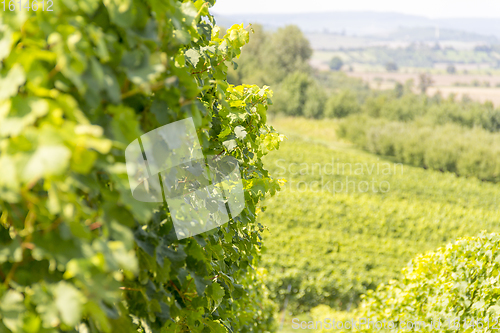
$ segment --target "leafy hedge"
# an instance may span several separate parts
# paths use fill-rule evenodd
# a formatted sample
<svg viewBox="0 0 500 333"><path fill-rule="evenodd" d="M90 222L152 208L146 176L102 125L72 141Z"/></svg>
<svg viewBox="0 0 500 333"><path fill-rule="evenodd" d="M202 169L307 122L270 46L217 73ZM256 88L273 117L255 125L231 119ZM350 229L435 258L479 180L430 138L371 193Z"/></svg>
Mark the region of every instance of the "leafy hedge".
<svg viewBox="0 0 500 333"><path fill-rule="evenodd" d="M352 116L342 121L339 126L339 135L352 141L368 151L385 156L393 156L399 161L413 165L448 172L452 172L460 176L475 177L482 180L496 182L500 182L500 134L489 132L480 128L469 129L453 124L448 124L441 126L434 126L413 122L409 123L389 121L363 116Z"/></svg>
<svg viewBox="0 0 500 333"><path fill-rule="evenodd" d="M0 18L0 249L0 332L7 332L237 332L264 332L271 329L273 304L268 301L261 274L253 268L259 257L261 226L255 223L256 208L265 195L276 191L279 187L263 167L261 157L279 145L280 136L265 124L267 106L272 93L267 87L229 86L226 81L228 65L237 57L250 34L237 24L221 37L208 10L216 1L136 0L63 0L53 6L54 12L28 11L4 12ZM246 208L240 215L221 227L201 235L177 241L167 205L140 203L131 197L125 165L124 148L144 132L192 116L205 153L229 154L239 159L245 190Z"/></svg>
<svg viewBox="0 0 500 333"><path fill-rule="evenodd" d="M491 132L496 132L500 131L500 108L495 108L491 102L481 103L469 100L455 101L448 99L444 99L438 95L431 97L424 95L418 95L408 92L397 98L397 91L387 93L375 94L368 99L364 106L364 112L371 116L396 121L416 121L423 122L433 125L443 125L449 123L460 125L468 128L479 127Z"/></svg>

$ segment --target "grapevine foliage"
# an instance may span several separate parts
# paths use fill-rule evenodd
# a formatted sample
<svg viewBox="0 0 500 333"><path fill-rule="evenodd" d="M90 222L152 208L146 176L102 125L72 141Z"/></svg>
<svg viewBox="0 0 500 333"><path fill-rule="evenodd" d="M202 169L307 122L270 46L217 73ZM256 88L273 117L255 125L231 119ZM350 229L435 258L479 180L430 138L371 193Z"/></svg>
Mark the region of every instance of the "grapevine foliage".
<svg viewBox="0 0 500 333"><path fill-rule="evenodd" d="M279 187L264 168L260 157L278 147L281 138L266 122L266 112L272 93L268 87L227 85L227 71L250 38L243 25L235 25L222 36L208 10L216 1L136 0L61 0L53 5L54 12L30 11L5 12L0 18L0 200L0 332L60 332L262 332L270 329L272 308L255 264L259 257L261 226L254 223L259 203L266 195L274 193ZM205 154L233 155L241 165L246 204L245 210L226 225L201 235L177 241L167 206L137 202L131 195L125 166L124 149L129 143L150 130L192 116Z"/></svg>

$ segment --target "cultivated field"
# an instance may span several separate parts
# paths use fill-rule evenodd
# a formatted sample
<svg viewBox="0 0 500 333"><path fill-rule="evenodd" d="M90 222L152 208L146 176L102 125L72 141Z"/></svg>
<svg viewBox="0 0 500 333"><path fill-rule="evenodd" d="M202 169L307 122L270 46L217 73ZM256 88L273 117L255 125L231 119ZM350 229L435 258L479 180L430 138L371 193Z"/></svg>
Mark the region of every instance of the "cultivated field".
<svg viewBox="0 0 500 333"><path fill-rule="evenodd" d="M473 85L474 82L478 82L481 86L487 81L492 88L500 84L500 75L460 74L432 74L432 78L436 87L441 87L452 86L458 83L464 85ZM388 82L399 82L403 84L408 80L413 79L417 84L419 79L419 72L409 73L404 73L396 72L398 73L378 72L348 72L347 74L352 77L360 78L367 82L370 82L380 80Z"/></svg>
<svg viewBox="0 0 500 333"><path fill-rule="evenodd" d="M431 76L434 82L433 86L428 89L427 94L433 95L439 92L445 97L455 94L457 99L461 99L465 96L477 101L484 102L489 101L493 102L495 106L500 106L500 75L471 75L458 74L454 75L439 74ZM397 73L359 72L350 72L346 73L351 77L359 78L368 83L372 89L393 89L397 81L402 84L409 80L414 80L415 86L417 86L419 81L419 74L415 73Z"/></svg>
<svg viewBox="0 0 500 333"><path fill-rule="evenodd" d="M472 73L484 73L493 72L500 54L494 53L479 52L472 50L448 50L416 49L410 50L393 47L382 48L365 46L365 48L358 48L332 51L332 50L315 49L311 61L319 66L327 66L330 60L334 57L340 57L347 66L351 66L357 71L378 71L382 72L386 70L384 66L387 62L395 62L400 68L400 72L411 72L415 70L415 66L419 70L426 68L438 73L446 73L447 64L453 63L459 73L465 71Z"/></svg>
<svg viewBox="0 0 500 333"><path fill-rule="evenodd" d="M487 101L491 101L496 107L500 106L500 88L494 88L472 87L432 87L428 89L428 95L433 95L439 92L441 93L443 97L447 97L454 93L456 99L461 99L466 96L467 96L473 100L478 101L483 103Z"/></svg>

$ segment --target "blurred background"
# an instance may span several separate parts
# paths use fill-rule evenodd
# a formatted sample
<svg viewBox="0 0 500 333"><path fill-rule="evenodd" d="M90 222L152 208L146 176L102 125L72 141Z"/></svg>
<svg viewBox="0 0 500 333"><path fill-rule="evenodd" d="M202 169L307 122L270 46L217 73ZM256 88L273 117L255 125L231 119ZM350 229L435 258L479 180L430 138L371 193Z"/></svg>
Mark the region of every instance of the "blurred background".
<svg viewBox="0 0 500 333"><path fill-rule="evenodd" d="M235 84L246 83L271 86L275 93L270 111L270 123L287 137L280 150L266 158L267 167L275 177L283 178L284 191L267 202L267 208L259 218L269 229L265 234L263 262L271 298L279 305L278 321L282 332L292 332L292 318L308 321L324 318L349 318L368 313L384 318L400 315L421 316L423 312L406 308L382 286L392 280L399 281L402 290L408 287L403 270L417 256L437 249L463 236L477 236L482 230L499 232L500 171L500 33L500 3L491 1L351 1L342 3L329 1L221 1L213 8L218 24L227 27L244 22L252 31L249 45L244 47L237 69L230 70L229 81ZM389 184L389 191L363 190L356 186L365 182ZM324 167L333 160L341 165L359 166L357 170L338 168L332 173L325 173ZM401 171L391 166L387 172L380 171L383 166L403 164ZM334 183L345 186L340 191L331 188ZM352 180L355 186L346 186Z"/></svg>

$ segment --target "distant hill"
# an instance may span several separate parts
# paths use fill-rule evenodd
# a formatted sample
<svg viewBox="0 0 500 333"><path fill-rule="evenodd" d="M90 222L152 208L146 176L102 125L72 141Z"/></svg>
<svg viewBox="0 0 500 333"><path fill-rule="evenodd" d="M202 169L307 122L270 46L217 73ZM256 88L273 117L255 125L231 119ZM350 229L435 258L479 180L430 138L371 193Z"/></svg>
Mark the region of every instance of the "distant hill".
<svg viewBox="0 0 500 333"><path fill-rule="evenodd" d="M461 41L474 41L490 43L498 43L500 36L500 19L482 18L446 19L431 19L423 17L394 13L360 12L333 12L327 13L279 14L237 14L229 16L223 16L215 14L218 24L222 26L229 26L236 23L259 23L271 30L289 24L296 24L305 32L311 33L316 32L345 34L351 36L378 36L382 38L422 38L422 36L435 36L435 28L439 27L441 40L449 39ZM424 30L415 28L426 28Z"/></svg>
<svg viewBox="0 0 500 333"><path fill-rule="evenodd" d="M444 41L478 42L485 42L491 44L499 43L500 41L497 37L492 35L488 36L470 32L457 30L434 27L415 27L411 28L405 27L400 27L399 29L390 33L376 36L380 39L391 40L398 40L412 42L416 42L435 41L439 40Z"/></svg>
<svg viewBox="0 0 500 333"><path fill-rule="evenodd" d="M305 35L309 40L314 50L331 50L354 49L381 46L404 48L414 44L422 44L433 46L439 44L441 48L451 47L463 50L474 50L477 46L490 45L500 45L500 40L494 36L486 36L478 34L455 30L445 29L439 29L430 27L426 28L401 28L392 32L378 35L352 36L344 35L337 33L315 32L306 32Z"/></svg>

